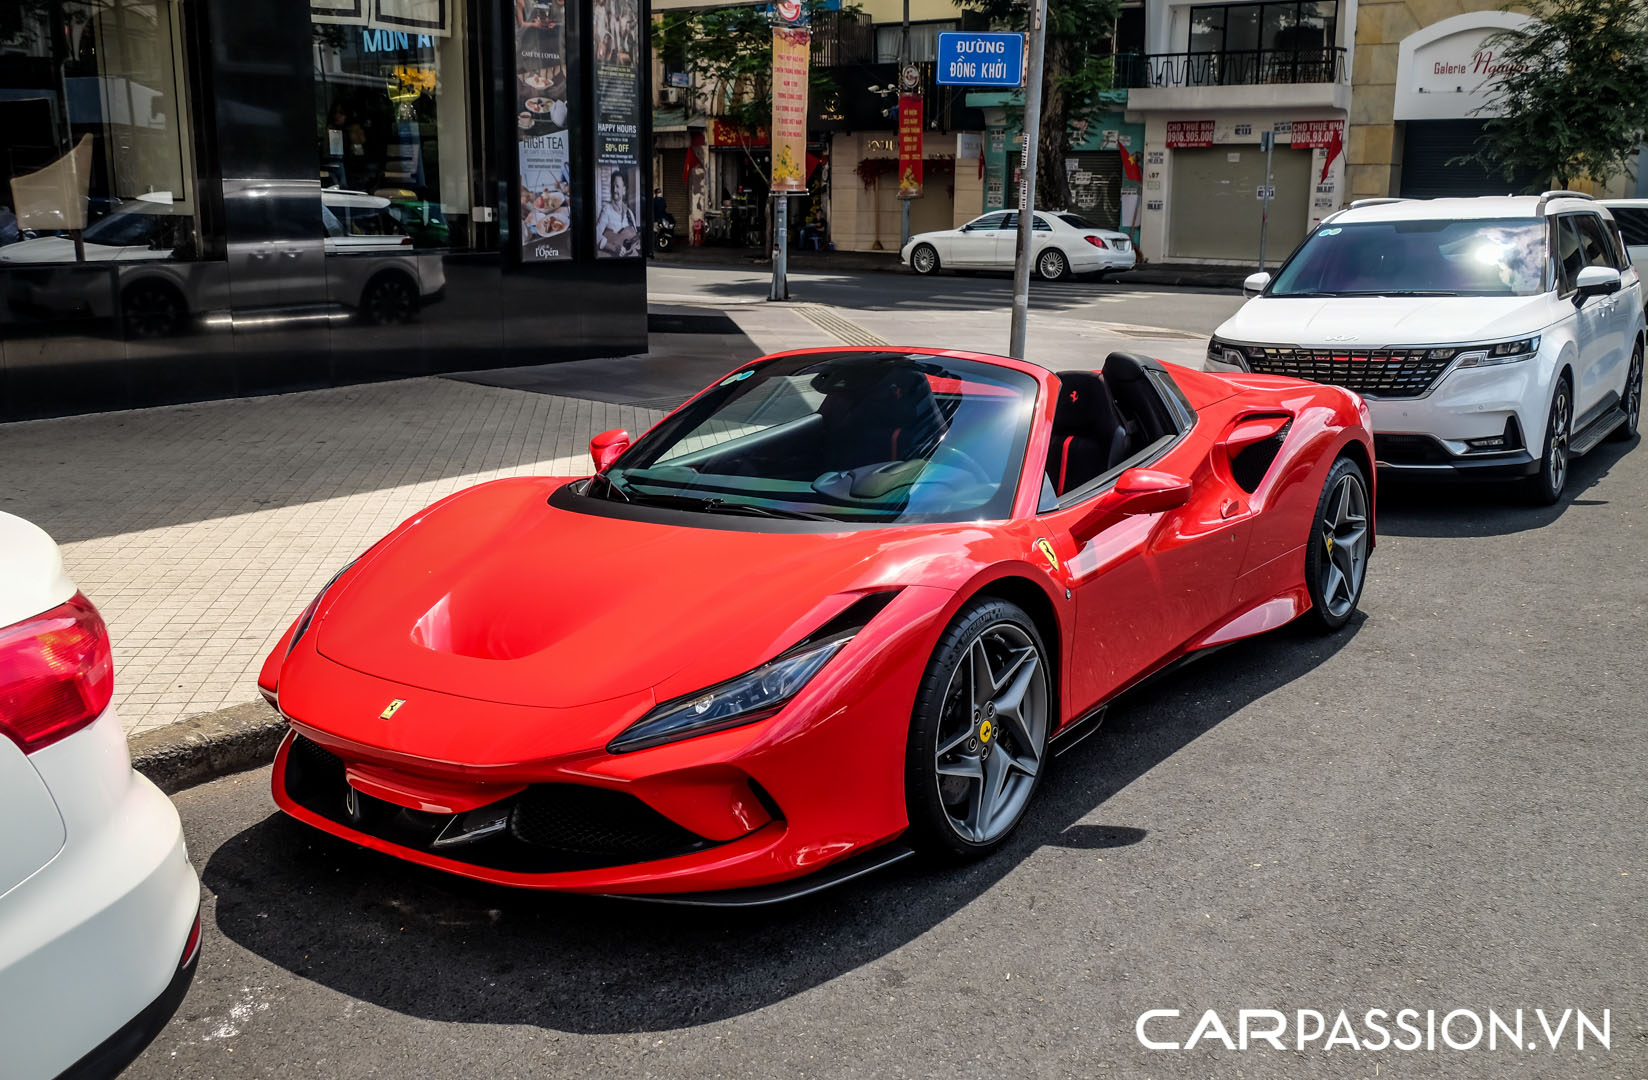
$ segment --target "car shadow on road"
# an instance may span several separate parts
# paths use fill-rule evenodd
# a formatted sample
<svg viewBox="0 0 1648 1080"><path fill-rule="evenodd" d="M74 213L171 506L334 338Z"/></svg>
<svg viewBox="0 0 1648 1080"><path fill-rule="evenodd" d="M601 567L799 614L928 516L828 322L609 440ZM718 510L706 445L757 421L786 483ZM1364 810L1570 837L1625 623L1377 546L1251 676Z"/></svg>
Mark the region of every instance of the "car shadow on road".
<svg viewBox="0 0 1648 1080"><path fill-rule="evenodd" d="M955 868L910 863L792 903L756 909L694 909L503 889L459 879L365 851L274 814L224 842L203 869L217 927L227 938L277 966L351 997L417 1018L472 1023L523 1024L581 1034L653 1032L705 1024L754 1011L811 989L887 955L948 919L1046 846L1095 853L1127 845L1175 843L1171 835L1151 835L1146 825L1104 821L1103 809L1112 796L1238 711L1315 668L1352 640L1360 618L1330 639L1293 628L1231 646L1117 701L1105 726L1056 761L1019 831L993 856Z"/></svg>
<svg viewBox="0 0 1648 1080"><path fill-rule="evenodd" d="M1640 435L1626 441L1608 441L1572 463L1565 493L1557 503L1549 506L1532 506L1514 484L1493 482L1432 484L1404 483L1381 476L1378 494L1377 519L1380 535L1437 538L1502 536L1542 528L1562 517L1571 507L1603 504L1590 493L1626 456L1636 450L1642 440Z"/></svg>

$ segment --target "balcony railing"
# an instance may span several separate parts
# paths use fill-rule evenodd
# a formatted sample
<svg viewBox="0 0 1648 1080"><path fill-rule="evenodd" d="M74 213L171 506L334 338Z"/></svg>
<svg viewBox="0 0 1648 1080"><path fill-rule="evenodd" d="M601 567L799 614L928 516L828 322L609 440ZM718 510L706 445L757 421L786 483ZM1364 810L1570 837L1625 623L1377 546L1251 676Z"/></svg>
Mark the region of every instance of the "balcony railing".
<svg viewBox="0 0 1648 1080"><path fill-rule="evenodd" d="M875 36L873 24L868 16L832 11L816 12L813 18L811 40L811 63L813 67L823 68L871 63L875 60Z"/></svg>
<svg viewBox="0 0 1648 1080"><path fill-rule="evenodd" d="M1116 85L1130 89L1249 85L1317 84L1345 82L1348 74L1345 48L1322 47L1306 49L1185 52L1165 54L1124 54L1116 57Z"/></svg>

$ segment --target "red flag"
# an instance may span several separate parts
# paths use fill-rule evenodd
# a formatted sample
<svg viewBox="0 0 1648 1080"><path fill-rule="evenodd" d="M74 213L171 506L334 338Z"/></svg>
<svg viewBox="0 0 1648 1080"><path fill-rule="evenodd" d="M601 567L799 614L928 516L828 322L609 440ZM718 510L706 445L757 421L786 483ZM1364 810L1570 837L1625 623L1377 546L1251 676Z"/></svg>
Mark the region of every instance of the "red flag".
<svg viewBox="0 0 1648 1080"><path fill-rule="evenodd" d="M1127 146L1118 142L1118 149L1121 155L1124 177L1129 180L1142 181L1142 170L1136 156L1131 154Z"/></svg>
<svg viewBox="0 0 1648 1080"><path fill-rule="evenodd" d="M682 180L683 187L690 189L692 170L698 162L700 148L704 145L704 135L700 132L695 132L691 137L689 147L684 157Z"/></svg>
<svg viewBox="0 0 1648 1080"><path fill-rule="evenodd" d="M1331 135L1326 151L1326 156L1319 181L1319 183L1327 183L1329 171L1333 163L1342 152L1343 148L1343 141L1340 128L1336 126Z"/></svg>

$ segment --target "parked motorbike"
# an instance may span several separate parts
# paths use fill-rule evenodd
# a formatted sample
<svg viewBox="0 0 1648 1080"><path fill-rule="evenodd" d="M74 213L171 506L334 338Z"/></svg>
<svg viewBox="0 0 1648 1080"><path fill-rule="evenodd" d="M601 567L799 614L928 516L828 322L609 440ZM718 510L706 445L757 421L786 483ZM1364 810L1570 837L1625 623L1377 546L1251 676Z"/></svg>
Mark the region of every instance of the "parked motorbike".
<svg viewBox="0 0 1648 1080"><path fill-rule="evenodd" d="M655 251L661 253L669 251L675 242L676 223L672 216L654 219L653 226L653 245Z"/></svg>

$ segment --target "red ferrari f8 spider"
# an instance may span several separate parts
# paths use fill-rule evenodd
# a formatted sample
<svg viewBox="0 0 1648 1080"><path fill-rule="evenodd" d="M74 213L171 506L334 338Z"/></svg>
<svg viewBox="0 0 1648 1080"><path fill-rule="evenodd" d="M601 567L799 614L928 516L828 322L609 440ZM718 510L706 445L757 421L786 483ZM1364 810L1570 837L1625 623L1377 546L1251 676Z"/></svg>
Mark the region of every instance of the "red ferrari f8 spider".
<svg viewBox="0 0 1648 1080"><path fill-rule="evenodd" d="M1374 538L1372 444L1366 405L1349 391L1269 375L1210 375L1114 353L1100 370L1053 372L1003 357L926 349L848 348L777 353L734 370L636 439L611 431L593 440L594 476L507 478L459 491L404 523L339 573L303 612L264 664L259 685L291 723L272 772L275 801L297 820L385 853L470 877L517 886L703 902L752 903L801 894L919 851L960 858L995 849L1020 821L1060 742L1081 738L1118 694L1177 659L1305 617L1326 632L1342 628L1356 611Z"/></svg>

